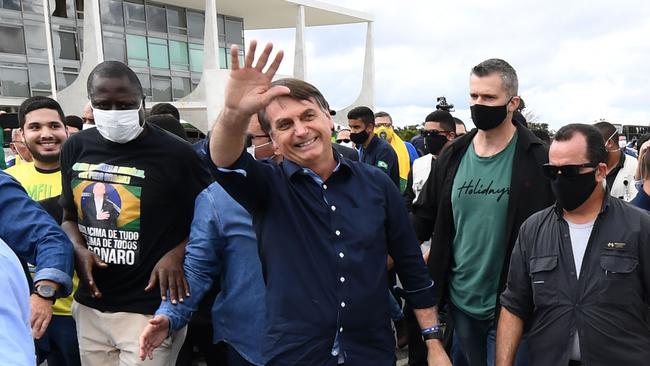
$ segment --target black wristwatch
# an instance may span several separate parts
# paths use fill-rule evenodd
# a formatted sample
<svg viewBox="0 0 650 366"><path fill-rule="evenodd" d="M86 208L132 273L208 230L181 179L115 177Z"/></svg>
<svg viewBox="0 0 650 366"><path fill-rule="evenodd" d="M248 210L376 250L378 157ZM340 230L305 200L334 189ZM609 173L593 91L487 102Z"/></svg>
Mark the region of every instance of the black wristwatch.
<svg viewBox="0 0 650 366"><path fill-rule="evenodd" d="M50 301L55 302L56 298L56 289L49 285L43 284L41 285L36 285L34 293L40 297L47 300L52 300Z"/></svg>
<svg viewBox="0 0 650 366"><path fill-rule="evenodd" d="M432 339L439 340L443 341L443 329L444 328L439 325L437 325L430 328L424 329L422 331L422 337L423 341L431 340Z"/></svg>

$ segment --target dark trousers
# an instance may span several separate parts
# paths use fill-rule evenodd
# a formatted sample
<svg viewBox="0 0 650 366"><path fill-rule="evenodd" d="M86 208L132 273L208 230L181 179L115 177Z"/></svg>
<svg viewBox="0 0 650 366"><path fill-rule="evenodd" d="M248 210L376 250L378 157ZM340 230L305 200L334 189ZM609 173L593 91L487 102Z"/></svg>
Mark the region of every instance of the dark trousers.
<svg viewBox="0 0 650 366"><path fill-rule="evenodd" d="M253 364L249 362L240 355L234 348L229 345L227 346L228 350L227 352L228 360L228 366L254 366Z"/></svg>
<svg viewBox="0 0 650 366"><path fill-rule="evenodd" d="M496 328L494 320L482 320L474 318L451 304L450 308L456 332L461 345L461 348L467 359L469 366L495 366L495 361ZM529 363L527 340L525 336L521 340L515 359L515 366L527 366Z"/></svg>
<svg viewBox="0 0 650 366"><path fill-rule="evenodd" d="M36 347L39 360L47 360L48 366L81 366L75 322L72 316L67 316L53 315L47 330L41 339L36 341Z"/></svg>
<svg viewBox="0 0 650 366"><path fill-rule="evenodd" d="M191 322L188 327L186 338L176 361L176 366L191 366L194 356L194 347L198 348L199 352L199 358L203 359L207 366L221 366L228 365L227 360L227 354L226 345L223 343L216 344L212 343L212 338L213 334L212 325L208 323Z"/></svg>

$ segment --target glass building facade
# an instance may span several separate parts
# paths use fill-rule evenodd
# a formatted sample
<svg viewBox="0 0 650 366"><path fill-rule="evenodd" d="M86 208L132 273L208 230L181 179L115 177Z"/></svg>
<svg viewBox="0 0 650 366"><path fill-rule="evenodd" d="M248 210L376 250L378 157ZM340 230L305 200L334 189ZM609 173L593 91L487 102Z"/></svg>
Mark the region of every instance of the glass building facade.
<svg viewBox="0 0 650 366"><path fill-rule="evenodd" d="M128 64L139 76L149 101L175 101L187 95L198 85L203 69L203 59L205 15L202 11L143 0L99 0L104 56L104 60L116 60ZM25 97L50 94L51 88L48 65L47 42L43 12L43 0L0 0L0 96ZM57 90L64 89L76 79L83 57L83 0L49 0L52 43ZM220 62L222 68L229 68L230 58L226 56L231 45L236 44L244 49L243 19L219 14L217 18ZM243 61L243 50L239 58Z"/></svg>

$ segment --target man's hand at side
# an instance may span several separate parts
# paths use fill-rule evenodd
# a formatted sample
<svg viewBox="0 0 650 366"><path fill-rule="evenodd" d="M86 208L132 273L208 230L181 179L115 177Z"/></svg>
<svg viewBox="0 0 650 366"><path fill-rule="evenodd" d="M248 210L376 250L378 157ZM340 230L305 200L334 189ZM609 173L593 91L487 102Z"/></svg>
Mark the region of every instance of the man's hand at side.
<svg viewBox="0 0 650 366"><path fill-rule="evenodd" d="M32 337L39 340L45 332L52 318L52 309L53 301L45 299L33 293L30 297L30 302L31 314L30 321L32 329Z"/></svg>
<svg viewBox="0 0 650 366"><path fill-rule="evenodd" d="M185 297L190 296L190 290L189 285L185 277L183 267L185 248L188 240L185 240L167 253L161 258L155 266L152 272L147 286L144 291L152 291L158 282L160 285L160 293L163 300L167 300L167 292L169 289L170 297L170 301L175 305L178 301L183 302Z"/></svg>
<svg viewBox="0 0 650 366"><path fill-rule="evenodd" d="M100 259L98 255L92 252L85 247L79 245L75 245L74 250L76 262L76 267L77 273L81 281L89 286L92 298L101 298L102 294L96 284L93 277L93 270L95 267L102 268L106 268L109 266Z"/></svg>
<svg viewBox="0 0 650 366"><path fill-rule="evenodd" d="M161 315L157 315L152 319L151 319L141 334L139 340L140 348L139 355L141 360L144 361L147 356L150 360L153 359L153 351L162 344L165 339L169 336L170 324L169 319L165 316Z"/></svg>

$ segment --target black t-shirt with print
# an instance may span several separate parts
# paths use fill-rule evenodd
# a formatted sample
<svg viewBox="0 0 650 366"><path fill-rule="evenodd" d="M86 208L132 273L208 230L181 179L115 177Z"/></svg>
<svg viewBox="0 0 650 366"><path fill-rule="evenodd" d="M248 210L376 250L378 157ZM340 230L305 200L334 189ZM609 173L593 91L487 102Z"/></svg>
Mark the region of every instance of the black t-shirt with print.
<svg viewBox="0 0 650 366"><path fill-rule="evenodd" d="M98 254L108 265L106 269L94 268L93 275L96 283L103 296L99 299L92 298L86 284L81 282L74 299L80 303L101 311L153 314L161 301L158 287L148 293L144 291L152 271L158 260L188 236L192 219L195 198L210 182L210 178L190 144L155 126L147 124L143 133L136 139L125 144L117 144L103 138L96 129L84 130L69 138L63 146L61 153L62 191L60 202L65 209L76 214L80 231L85 238L89 249Z"/></svg>

